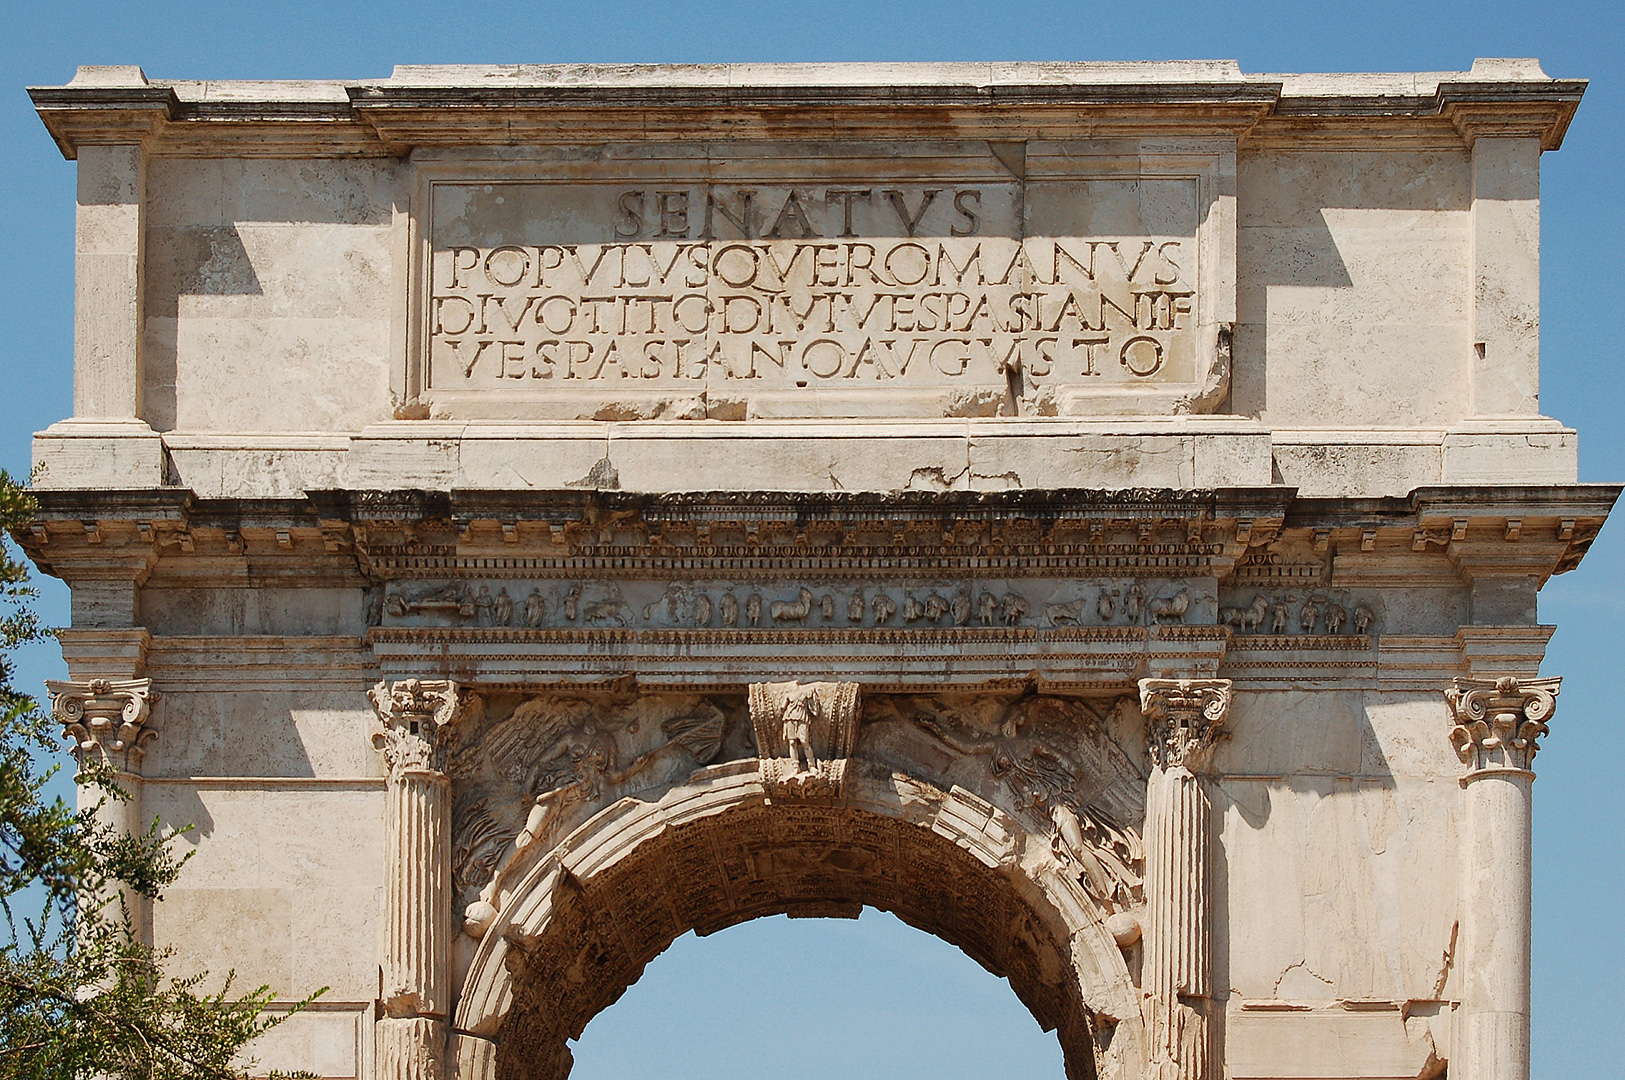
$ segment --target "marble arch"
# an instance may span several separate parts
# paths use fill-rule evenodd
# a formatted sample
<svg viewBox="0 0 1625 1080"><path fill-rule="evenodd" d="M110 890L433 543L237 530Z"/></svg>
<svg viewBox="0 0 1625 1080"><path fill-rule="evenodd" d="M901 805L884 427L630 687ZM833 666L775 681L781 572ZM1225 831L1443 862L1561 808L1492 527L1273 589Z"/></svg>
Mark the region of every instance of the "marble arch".
<svg viewBox="0 0 1625 1080"><path fill-rule="evenodd" d="M947 792L905 777L854 781L839 802L789 804L767 798L753 762L708 767L666 797L651 801L623 800L597 814L527 872L502 915L486 934L463 984L452 1039L458 1076L486 1080L563 1080L571 1063L565 1043L636 980L647 962L690 928L704 935L748 919L771 915L855 917L860 906L876 906L961 948L996 975L1003 975L1044 1028L1057 1030L1072 1080L1104 1074L1132 1076L1143 1058L1136 990L1099 907L1052 857L1049 839L961 788Z"/></svg>
<svg viewBox="0 0 1625 1080"><path fill-rule="evenodd" d="M213 821L182 877L140 921L184 968L235 971L290 1002L332 988L258 1048L265 1065L340 1080L558 1080L564 1040L676 933L765 910L891 906L1005 972L1041 1021L1058 1026L1073 1074L1111 1080L1527 1080L1532 761L1557 705L1536 594L1586 555L1621 488L1577 482L1577 433L1540 409L1540 155L1558 149L1586 87L1526 59L1480 59L1469 71L1354 75L1244 73L1235 62L418 67L365 81L205 83L97 66L30 95L77 177L73 414L34 436L37 517L14 538L73 594L54 706L77 753L111 762L130 791L119 826ZM757 853L732 872L703 862L676 885L633 867L685 866L685 842ZM916 858L967 897L936 906L901 886ZM843 831L829 863L806 855L819 830ZM862 852L895 846L874 877ZM716 899L721 880L759 890Z"/></svg>

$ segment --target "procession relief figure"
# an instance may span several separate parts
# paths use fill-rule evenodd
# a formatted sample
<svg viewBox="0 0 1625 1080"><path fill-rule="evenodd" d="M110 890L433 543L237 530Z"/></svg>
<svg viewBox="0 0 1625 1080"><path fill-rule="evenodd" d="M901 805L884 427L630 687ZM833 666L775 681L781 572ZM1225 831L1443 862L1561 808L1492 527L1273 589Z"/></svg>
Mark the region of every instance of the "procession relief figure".
<svg viewBox="0 0 1625 1080"><path fill-rule="evenodd" d="M855 745L859 716L859 686L854 683L755 683L750 686L750 711L758 748L761 780L770 798L837 798L843 788L847 765Z"/></svg>

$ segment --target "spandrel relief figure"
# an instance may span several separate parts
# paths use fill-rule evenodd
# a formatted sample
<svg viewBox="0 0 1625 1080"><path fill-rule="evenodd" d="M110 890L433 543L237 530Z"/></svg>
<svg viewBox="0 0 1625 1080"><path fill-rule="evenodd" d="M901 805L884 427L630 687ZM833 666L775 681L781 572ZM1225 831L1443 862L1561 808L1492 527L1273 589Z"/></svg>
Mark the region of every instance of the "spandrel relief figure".
<svg viewBox="0 0 1625 1080"><path fill-rule="evenodd" d="M1110 733L1116 712L1112 704L1032 694L1019 699L899 697L872 701L869 751L894 767L918 769L932 759L905 735L910 728L953 752L929 779L943 787L956 783L977 790L1031 821L1034 827L1050 833L1053 857L1071 869L1086 892L1109 913L1135 907L1143 901L1143 845L1137 828L1144 815L1144 779L1140 768ZM974 779L979 766L985 781Z"/></svg>
<svg viewBox="0 0 1625 1080"><path fill-rule="evenodd" d="M728 731L728 713L709 700L678 696L609 701L550 696L522 701L508 718L493 725L459 764L456 781L464 789L454 830L454 872L459 888L479 887L478 898L465 909L466 931L478 937L500 910L502 890L518 860L532 849L545 850L581 821L618 798L678 780L719 757ZM515 820L515 809L524 817L517 829L501 822ZM503 790L518 795L523 804L503 798Z"/></svg>

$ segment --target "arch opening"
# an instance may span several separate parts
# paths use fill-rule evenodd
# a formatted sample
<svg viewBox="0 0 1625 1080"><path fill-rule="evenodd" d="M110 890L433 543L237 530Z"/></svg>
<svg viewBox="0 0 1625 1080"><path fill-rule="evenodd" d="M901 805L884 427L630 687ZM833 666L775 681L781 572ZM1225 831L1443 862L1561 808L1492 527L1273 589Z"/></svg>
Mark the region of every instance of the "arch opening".
<svg viewBox="0 0 1625 1080"><path fill-rule="evenodd" d="M1139 1058L1138 1001L1123 956L1101 926L1101 913L1052 857L1048 837L1030 837L1015 819L961 788L946 792L905 776L852 778L840 799L825 802L769 800L750 762L706 769L654 803L625 799L599 813L532 869L482 943L460 997L456 1026L459 1075L507 1080L563 1080L572 1066L568 1043L639 978L647 964L690 929L701 936L768 915L855 917L868 905L953 945L1008 984L1043 1029L1056 1031L1069 1080L1128 1075Z"/></svg>
<svg viewBox="0 0 1625 1080"><path fill-rule="evenodd" d="M651 963L617 1003L596 1016L571 1048L575 1061L570 1080L617 1080L640 1075L674 1080L759 1077L766 1071L781 1080L823 1080L827 1077L933 1076L942 1080L977 1080L1000 1075L1058 1079L1065 1072L1055 1035L1044 1032L1008 987L951 945L870 907L857 920L760 918L703 938L685 934Z"/></svg>

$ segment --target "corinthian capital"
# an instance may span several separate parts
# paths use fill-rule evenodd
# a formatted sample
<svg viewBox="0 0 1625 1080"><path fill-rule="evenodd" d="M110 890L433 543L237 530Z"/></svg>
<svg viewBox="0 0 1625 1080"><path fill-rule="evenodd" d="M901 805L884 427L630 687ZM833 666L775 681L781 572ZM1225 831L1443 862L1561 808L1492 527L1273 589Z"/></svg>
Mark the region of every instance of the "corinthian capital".
<svg viewBox="0 0 1625 1080"><path fill-rule="evenodd" d="M1232 681L1223 679L1143 679L1139 682L1141 711L1148 721L1147 736L1149 754L1154 764L1163 769L1179 767L1194 770L1203 764L1227 717L1231 701Z"/></svg>
<svg viewBox="0 0 1625 1080"><path fill-rule="evenodd" d="M372 736L374 746L382 751L392 777L410 773L431 773L440 771L442 731L456 720L462 709L462 697L459 685L449 680L405 679L390 684L382 680L367 692L381 723Z"/></svg>
<svg viewBox="0 0 1625 1080"><path fill-rule="evenodd" d="M156 733L145 728L152 702L158 698L150 679L119 680L93 679L83 682L48 680L46 684L50 696L53 715L64 725L64 737L73 740L75 757L82 763L98 759L126 772L138 769L144 743L156 737Z"/></svg>
<svg viewBox="0 0 1625 1080"><path fill-rule="evenodd" d="M1469 767L1462 783L1489 772L1529 773L1538 747L1537 739L1549 731L1546 722L1554 714L1561 678L1522 680L1510 676L1492 680L1456 679L1445 693L1455 722L1449 737L1461 761Z"/></svg>

